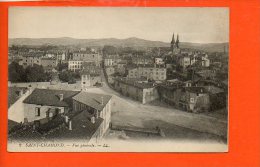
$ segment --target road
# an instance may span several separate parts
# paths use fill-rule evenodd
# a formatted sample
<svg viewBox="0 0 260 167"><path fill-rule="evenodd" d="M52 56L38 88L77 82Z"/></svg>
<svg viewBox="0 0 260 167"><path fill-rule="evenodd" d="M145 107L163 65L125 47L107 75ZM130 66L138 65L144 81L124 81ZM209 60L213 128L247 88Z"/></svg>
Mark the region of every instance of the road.
<svg viewBox="0 0 260 167"><path fill-rule="evenodd" d="M103 87L97 88L98 87L90 88L86 91L97 93L100 93L112 95L112 124L114 125L135 127L146 128L154 128L158 126L164 130L166 137L173 138L180 138L184 139L193 138L191 139L197 138L198 140L211 138L212 139L227 138L227 119L221 119L206 115L185 112L177 109L167 107L157 106L149 104L144 105L139 102L127 97L121 95L117 92L109 87L105 81L103 73L102 75ZM56 86L63 89L74 90L80 90L80 84L68 85L69 84L50 85L47 83L38 83L34 86L32 85L36 83L26 83L27 85L30 84L34 87L49 87L55 89Z"/></svg>
<svg viewBox="0 0 260 167"><path fill-rule="evenodd" d="M164 130L168 138L179 136L183 138L189 137L192 138L197 136L199 138L212 138L221 136L226 138L227 134L227 121L223 119L219 119L205 115L198 114L185 112L180 110L147 104L144 105L137 101L131 99L127 97L121 95L117 92L109 87L106 82L103 82L103 87L97 88L92 88L87 90L90 92L109 94L112 95L112 122L114 125L135 127L146 128L154 128L158 126Z"/></svg>

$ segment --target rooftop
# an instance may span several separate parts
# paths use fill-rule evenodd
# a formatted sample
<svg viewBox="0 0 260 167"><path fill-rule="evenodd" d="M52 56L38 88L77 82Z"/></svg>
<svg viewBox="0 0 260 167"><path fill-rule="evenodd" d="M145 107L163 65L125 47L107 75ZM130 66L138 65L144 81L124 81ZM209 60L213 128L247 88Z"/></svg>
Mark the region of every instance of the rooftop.
<svg viewBox="0 0 260 167"><path fill-rule="evenodd" d="M69 130L68 126L66 125L58 126L53 129L49 129L49 132L41 133L37 131L33 130L33 128L32 127L28 127L24 129L21 129L16 131L10 135L9 136L10 139L26 141L30 140L39 141L45 139L49 140L50 139L68 140L72 140L74 141L78 139L79 140L89 141L93 135L97 130L100 126L104 119L100 118L95 118L95 124L90 121L91 116L89 112L85 111L81 111L72 117L72 130ZM45 127L46 124L41 125ZM55 121L57 120L53 120L51 121Z"/></svg>
<svg viewBox="0 0 260 167"><path fill-rule="evenodd" d="M113 80L115 80L122 83L132 86L139 88L139 89L152 88L156 86L156 84L149 82L148 83L146 79L140 79L130 78L132 79L128 78L116 78Z"/></svg>
<svg viewBox="0 0 260 167"><path fill-rule="evenodd" d="M95 123L92 123L90 120L92 115L87 111L82 111L78 113L71 118L72 124L72 130L69 130L68 126L63 126L55 131L51 133L50 133L45 137L48 139L55 139L55 138L64 140L69 139L74 140L79 139L83 139L88 141L93 135L97 130L103 121L103 119L101 118L95 118Z"/></svg>
<svg viewBox="0 0 260 167"><path fill-rule="evenodd" d="M49 106L68 107L72 105L72 97L79 93L79 91L58 90L48 89L36 89L22 102L29 104L45 105ZM63 94L63 100L60 101L59 96L61 94Z"/></svg>
<svg viewBox="0 0 260 167"><path fill-rule="evenodd" d="M117 59L121 57L117 54L112 54L114 55L105 55L104 58L107 59Z"/></svg>
<svg viewBox="0 0 260 167"><path fill-rule="evenodd" d="M85 50L87 51L74 51L73 54L99 54L97 52L89 50Z"/></svg>
<svg viewBox="0 0 260 167"><path fill-rule="evenodd" d="M203 87L185 87L185 90L192 93L207 93L207 90Z"/></svg>
<svg viewBox="0 0 260 167"><path fill-rule="evenodd" d="M223 93L224 91L224 90L215 86L205 86L205 87L208 92L212 94Z"/></svg>
<svg viewBox="0 0 260 167"><path fill-rule="evenodd" d="M29 88L23 87L8 87L8 108L16 102L21 96L21 94L25 93L28 89Z"/></svg>
<svg viewBox="0 0 260 167"><path fill-rule="evenodd" d="M77 101L100 111L102 110L112 97L113 96L107 95L93 93L85 92L81 91L83 92L81 92L72 98Z"/></svg>

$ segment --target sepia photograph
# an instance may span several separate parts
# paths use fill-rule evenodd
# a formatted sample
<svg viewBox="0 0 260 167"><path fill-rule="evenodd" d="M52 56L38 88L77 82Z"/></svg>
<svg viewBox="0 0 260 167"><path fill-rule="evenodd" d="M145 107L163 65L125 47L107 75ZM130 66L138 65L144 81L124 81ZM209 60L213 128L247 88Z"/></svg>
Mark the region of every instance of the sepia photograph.
<svg viewBox="0 0 260 167"><path fill-rule="evenodd" d="M229 80L229 8L225 7L9 7L8 14L8 112L8 152L14 152L228 152Z"/></svg>

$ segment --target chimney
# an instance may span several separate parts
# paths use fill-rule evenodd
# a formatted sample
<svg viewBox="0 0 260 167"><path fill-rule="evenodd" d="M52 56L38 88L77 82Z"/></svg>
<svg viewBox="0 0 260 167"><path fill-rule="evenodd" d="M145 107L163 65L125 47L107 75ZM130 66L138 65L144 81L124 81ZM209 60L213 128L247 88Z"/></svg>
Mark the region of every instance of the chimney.
<svg viewBox="0 0 260 167"><path fill-rule="evenodd" d="M65 116L65 122L68 123L69 119L69 117L67 116Z"/></svg>
<svg viewBox="0 0 260 167"><path fill-rule="evenodd" d="M63 99L63 94L59 94L58 97L59 95L59 100L62 101Z"/></svg>
<svg viewBox="0 0 260 167"><path fill-rule="evenodd" d="M98 119L98 114L99 114L97 109L95 112L96 119L97 117Z"/></svg>
<svg viewBox="0 0 260 167"><path fill-rule="evenodd" d="M69 124L69 130L72 130L72 121L70 119Z"/></svg>
<svg viewBox="0 0 260 167"><path fill-rule="evenodd" d="M103 99L103 95L101 98L101 105L103 105L104 104Z"/></svg>
<svg viewBox="0 0 260 167"><path fill-rule="evenodd" d="M95 117L93 115L91 118L91 123L95 124Z"/></svg>

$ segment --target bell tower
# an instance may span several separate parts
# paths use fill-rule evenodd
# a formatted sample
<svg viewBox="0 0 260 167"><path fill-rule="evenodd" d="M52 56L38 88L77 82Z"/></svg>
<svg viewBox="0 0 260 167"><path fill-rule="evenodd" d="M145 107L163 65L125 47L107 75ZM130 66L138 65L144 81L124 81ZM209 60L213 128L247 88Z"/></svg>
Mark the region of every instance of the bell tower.
<svg viewBox="0 0 260 167"><path fill-rule="evenodd" d="M177 33L177 37L175 41L174 32L173 34L171 44L171 50L174 55L179 54L180 53L179 42L179 36Z"/></svg>
<svg viewBox="0 0 260 167"><path fill-rule="evenodd" d="M173 51L175 44L174 32L173 34L171 44L171 50Z"/></svg>

